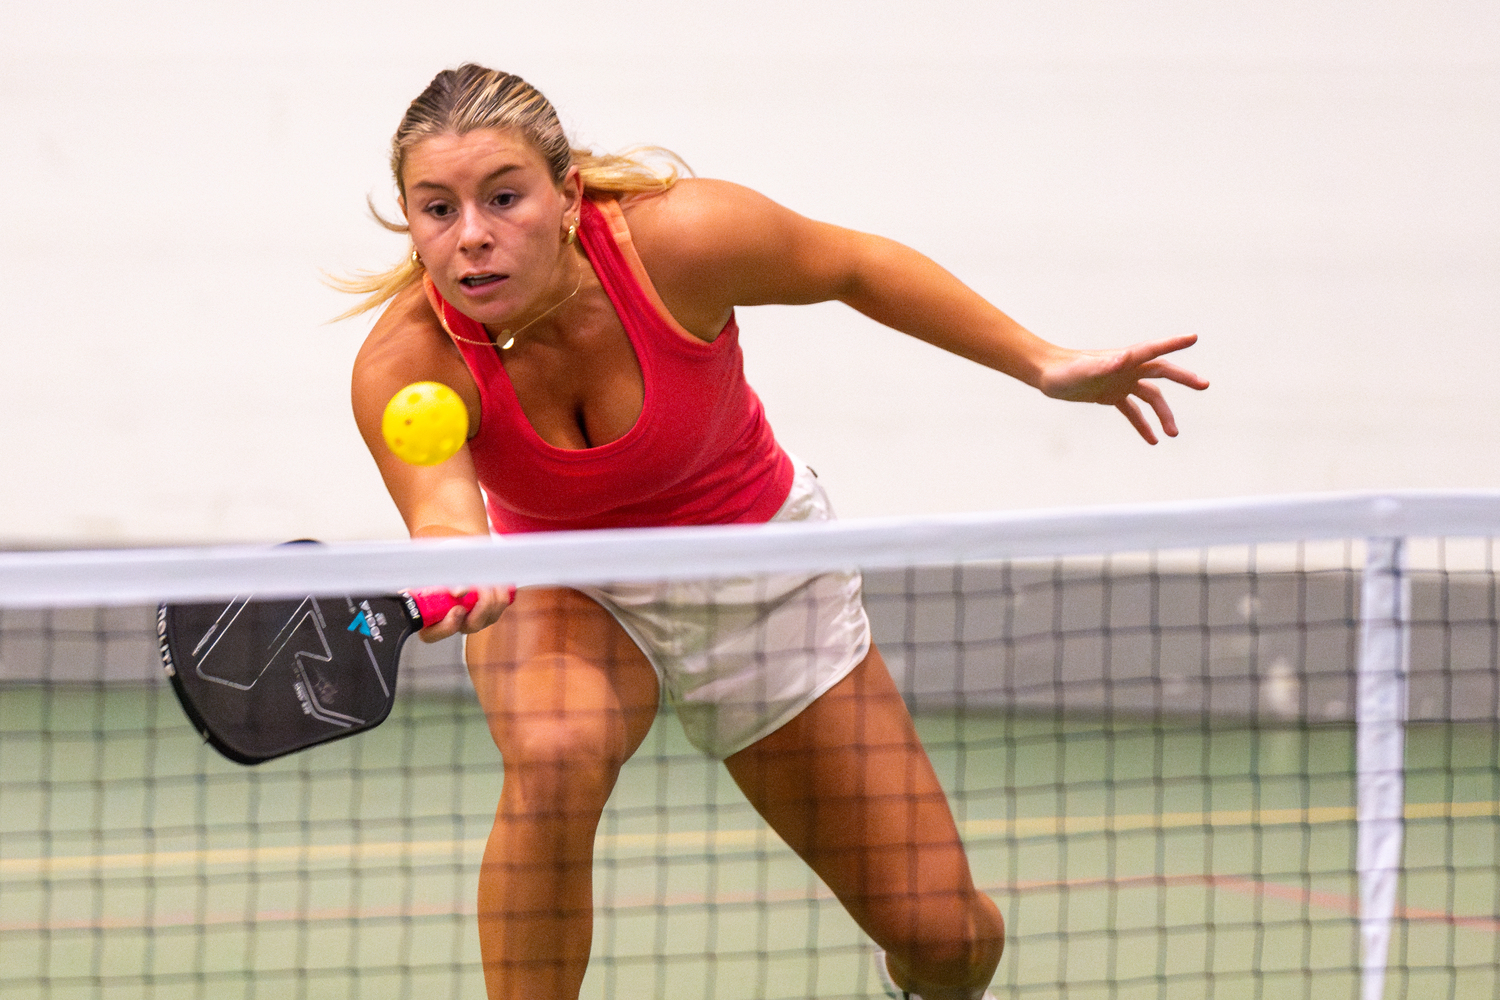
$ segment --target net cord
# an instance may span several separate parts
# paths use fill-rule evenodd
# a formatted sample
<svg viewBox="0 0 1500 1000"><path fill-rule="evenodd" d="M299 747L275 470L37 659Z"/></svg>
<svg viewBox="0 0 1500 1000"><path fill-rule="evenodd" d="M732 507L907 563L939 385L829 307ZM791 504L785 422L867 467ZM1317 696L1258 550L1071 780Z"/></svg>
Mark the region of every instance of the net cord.
<svg viewBox="0 0 1500 1000"><path fill-rule="evenodd" d="M1372 537L1500 535L1500 491L1403 491L1335 494L826 522L568 532L489 538L344 543L294 548L251 546L0 553L0 606L21 607L126 605L189 599L391 591L410 587L595 583L627 579L686 579L834 569L940 565L966 561L1127 552L1285 541Z"/></svg>

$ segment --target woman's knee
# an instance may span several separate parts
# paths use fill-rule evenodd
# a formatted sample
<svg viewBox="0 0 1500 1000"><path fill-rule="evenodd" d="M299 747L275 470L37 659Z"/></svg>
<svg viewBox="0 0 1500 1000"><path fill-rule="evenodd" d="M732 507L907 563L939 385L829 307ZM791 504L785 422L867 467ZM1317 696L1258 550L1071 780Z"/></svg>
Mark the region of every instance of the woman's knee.
<svg viewBox="0 0 1500 1000"><path fill-rule="evenodd" d="M573 711L561 710L554 712L513 713L498 738L506 782L537 808L568 804L577 809L602 809L631 750L619 719L607 712L583 710Z"/></svg>
<svg viewBox="0 0 1500 1000"><path fill-rule="evenodd" d="M907 970L909 979L931 985L952 986L988 983L1001 957L1005 934L1004 922L998 908L987 895L975 892L969 899L934 908L931 900L895 900L882 907L885 940L879 941L892 957L894 963Z"/></svg>

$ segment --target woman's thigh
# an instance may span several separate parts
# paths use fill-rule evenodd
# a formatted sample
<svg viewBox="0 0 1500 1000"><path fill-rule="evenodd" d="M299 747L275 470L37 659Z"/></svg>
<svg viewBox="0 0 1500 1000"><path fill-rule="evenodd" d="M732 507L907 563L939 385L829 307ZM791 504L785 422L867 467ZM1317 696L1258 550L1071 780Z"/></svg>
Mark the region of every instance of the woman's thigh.
<svg viewBox="0 0 1500 1000"><path fill-rule="evenodd" d="M655 718L660 690L654 668L635 644L608 612L580 592L563 588L525 588L494 626L468 638L466 650L469 672L492 735L507 760L542 753L600 753L621 763L640 745Z"/></svg>
<svg viewBox="0 0 1500 1000"><path fill-rule="evenodd" d="M972 933L969 914L977 895L949 805L903 702L877 650L872 652L853 672L785 726L725 761L732 775L767 821L814 869L868 933L889 948L932 935L941 938Z"/></svg>

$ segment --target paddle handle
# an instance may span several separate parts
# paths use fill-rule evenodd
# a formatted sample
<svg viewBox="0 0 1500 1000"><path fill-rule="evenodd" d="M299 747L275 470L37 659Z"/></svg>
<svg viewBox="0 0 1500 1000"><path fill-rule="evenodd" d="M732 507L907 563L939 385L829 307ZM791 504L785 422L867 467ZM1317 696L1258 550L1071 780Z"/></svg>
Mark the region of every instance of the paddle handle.
<svg viewBox="0 0 1500 1000"><path fill-rule="evenodd" d="M477 591L468 591L456 599L449 591L434 588L415 591L410 594L417 607L422 619L422 624L425 628L441 622L455 605L461 605L467 610L472 610L478 600L479 595Z"/></svg>

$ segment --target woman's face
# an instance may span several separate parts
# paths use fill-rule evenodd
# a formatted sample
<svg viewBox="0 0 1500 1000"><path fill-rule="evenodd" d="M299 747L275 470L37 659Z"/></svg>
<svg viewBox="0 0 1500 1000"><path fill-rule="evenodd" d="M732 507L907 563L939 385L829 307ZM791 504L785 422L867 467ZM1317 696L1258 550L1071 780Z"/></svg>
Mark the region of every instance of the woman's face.
<svg viewBox="0 0 1500 1000"><path fill-rule="evenodd" d="M498 328L528 316L558 296L557 287L574 282L564 259L564 234L577 215L581 195L575 169L559 189L545 161L530 143L509 130L483 129L460 135L448 133L426 138L409 150L405 160L402 204L416 249L442 297L475 321Z"/></svg>

